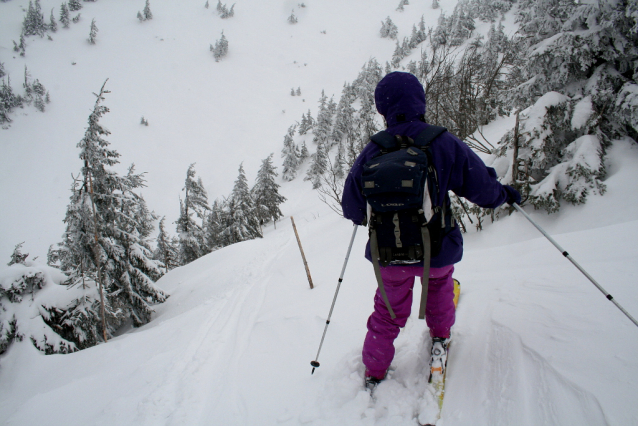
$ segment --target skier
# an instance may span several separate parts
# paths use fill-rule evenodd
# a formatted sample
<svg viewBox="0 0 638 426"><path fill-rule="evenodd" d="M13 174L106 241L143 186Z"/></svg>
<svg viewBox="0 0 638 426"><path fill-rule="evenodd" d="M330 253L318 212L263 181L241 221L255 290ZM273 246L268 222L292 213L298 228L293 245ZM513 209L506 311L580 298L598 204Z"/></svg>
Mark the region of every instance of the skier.
<svg viewBox="0 0 638 426"><path fill-rule="evenodd" d="M449 132L444 132L430 143L431 157L439 185L438 200L432 200L434 205L450 205L449 190L484 208L495 208L504 203L520 203L521 197L516 189L498 182L495 170L486 166L483 162L467 145ZM393 343L410 314L412 303L412 291L416 275L422 277L424 269L422 262L411 264L392 264L380 268L387 299L396 316L393 320L379 289L374 299L374 310L367 322L368 331L363 346L362 359L366 369L365 373L366 387L373 389L385 376L396 352ZM443 237L440 252L431 258L425 317L433 341L432 354L446 355L450 337L450 331L455 321L455 311L452 276L455 264L462 259L462 237L458 225L454 227ZM425 122L426 99L423 87L414 75L404 72L392 72L384 77L378 84L375 91L375 101L378 112L384 117L388 132L392 135L404 135L414 139L430 125ZM367 221L367 203L363 195L362 174L364 165L381 152L377 143L369 142L354 163L346 180L342 198L342 208L344 217L361 226ZM370 242L367 243L366 256L371 261Z"/></svg>

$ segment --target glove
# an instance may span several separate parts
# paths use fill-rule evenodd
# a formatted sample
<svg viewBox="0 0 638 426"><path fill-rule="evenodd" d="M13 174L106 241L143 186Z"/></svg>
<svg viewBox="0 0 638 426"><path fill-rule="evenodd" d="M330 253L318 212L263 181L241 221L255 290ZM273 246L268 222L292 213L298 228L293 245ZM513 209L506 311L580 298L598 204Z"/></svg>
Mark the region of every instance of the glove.
<svg viewBox="0 0 638 426"><path fill-rule="evenodd" d="M507 194L507 198L506 202L511 205L515 203L520 205L521 201L521 196L519 192L514 188L510 186L506 185L502 185L505 190Z"/></svg>

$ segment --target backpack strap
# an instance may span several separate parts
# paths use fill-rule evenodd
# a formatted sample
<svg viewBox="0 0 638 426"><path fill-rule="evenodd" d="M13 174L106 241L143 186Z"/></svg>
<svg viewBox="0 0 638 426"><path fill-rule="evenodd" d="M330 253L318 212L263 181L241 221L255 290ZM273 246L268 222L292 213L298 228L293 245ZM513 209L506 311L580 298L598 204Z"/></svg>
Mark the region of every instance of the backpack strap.
<svg viewBox="0 0 638 426"><path fill-rule="evenodd" d="M397 318L392 308L386 293L383 282L380 269L379 260L379 249L376 230L373 226L370 231L370 244L372 261L375 274L380 292L383 299L390 315L392 319Z"/></svg>
<svg viewBox="0 0 638 426"><path fill-rule="evenodd" d="M377 133L369 139L384 149L393 149L396 145L395 140L395 136L384 130Z"/></svg>
<svg viewBox="0 0 638 426"><path fill-rule="evenodd" d="M414 142L415 145L421 147L429 145L431 142L447 130L445 127L430 125L418 135Z"/></svg>

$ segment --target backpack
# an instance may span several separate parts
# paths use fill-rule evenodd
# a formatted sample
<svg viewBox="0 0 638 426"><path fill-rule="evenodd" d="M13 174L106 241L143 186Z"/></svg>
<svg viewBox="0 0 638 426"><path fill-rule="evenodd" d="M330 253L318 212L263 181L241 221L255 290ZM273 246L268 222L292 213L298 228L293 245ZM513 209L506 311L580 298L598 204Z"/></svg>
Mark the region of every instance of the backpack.
<svg viewBox="0 0 638 426"><path fill-rule="evenodd" d="M454 225L454 220L444 200L443 206L435 206L432 200L439 199L439 188L436 173L431 161L430 143L448 129L430 125L413 140L406 136L398 135L394 136L384 130L371 137L372 142L380 146L381 152L364 165L362 175L362 192L368 204L368 220L372 260L380 291L392 318L396 318L385 293L379 267L392 264L413 264L423 261L424 269L422 282L423 286L419 318L424 319L427 296L430 258L439 254L443 238Z"/></svg>

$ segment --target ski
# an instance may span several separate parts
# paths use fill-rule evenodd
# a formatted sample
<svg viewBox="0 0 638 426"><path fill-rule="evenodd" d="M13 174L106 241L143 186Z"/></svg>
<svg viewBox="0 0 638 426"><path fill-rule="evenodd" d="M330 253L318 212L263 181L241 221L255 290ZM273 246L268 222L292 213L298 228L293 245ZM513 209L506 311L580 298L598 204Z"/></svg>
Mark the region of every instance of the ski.
<svg viewBox="0 0 638 426"><path fill-rule="evenodd" d="M429 382L432 386L434 390L434 395L438 405L438 409L435 422L423 423L417 420L419 426L435 426L440 418L445 394L445 381L447 369L447 361L450 343L449 339L434 339L430 364L430 375ZM457 306L460 294L460 282L454 278L454 305Z"/></svg>

